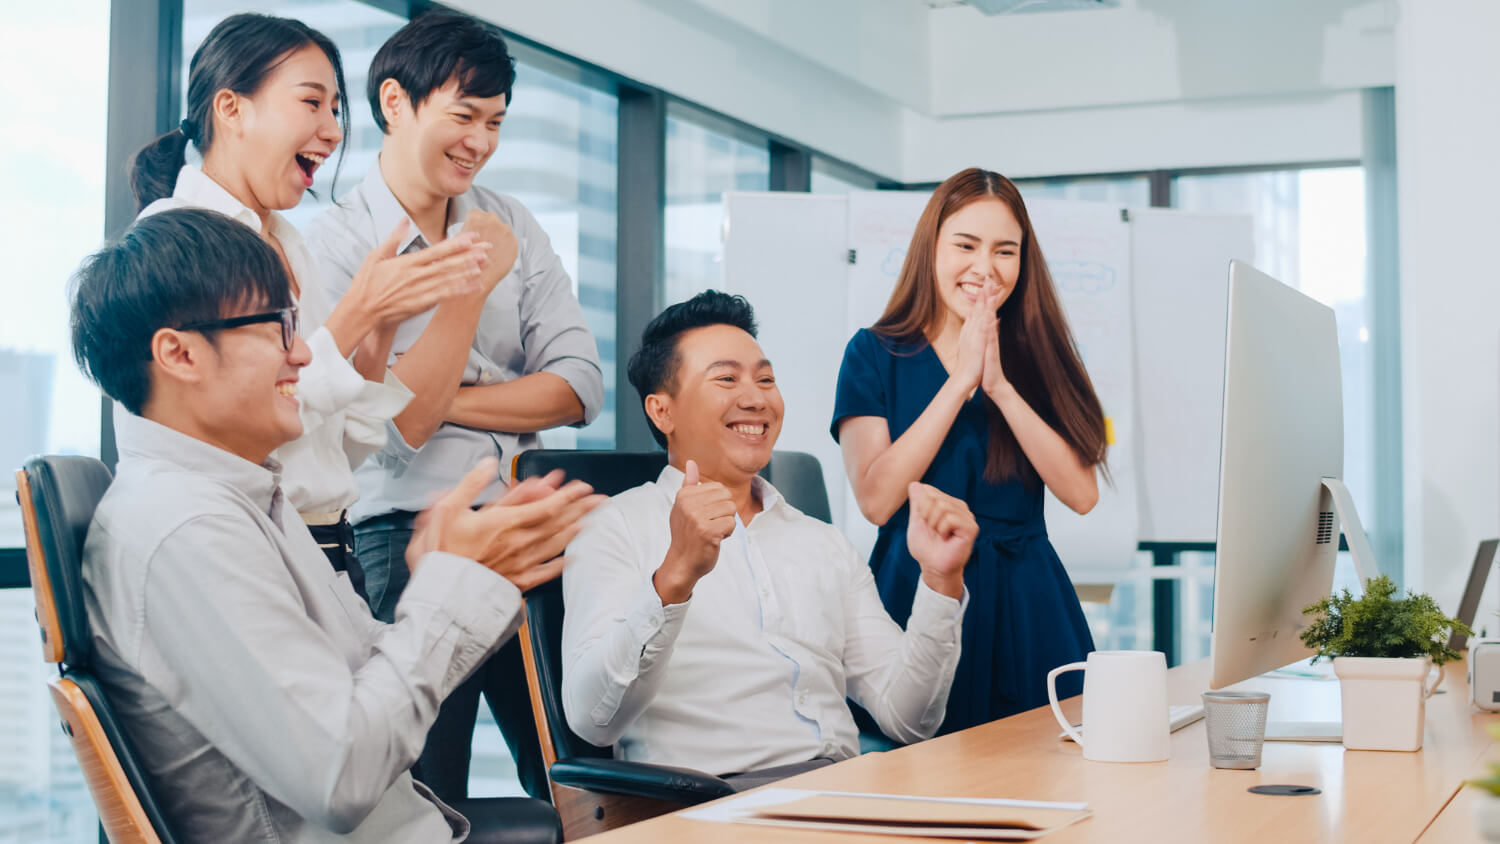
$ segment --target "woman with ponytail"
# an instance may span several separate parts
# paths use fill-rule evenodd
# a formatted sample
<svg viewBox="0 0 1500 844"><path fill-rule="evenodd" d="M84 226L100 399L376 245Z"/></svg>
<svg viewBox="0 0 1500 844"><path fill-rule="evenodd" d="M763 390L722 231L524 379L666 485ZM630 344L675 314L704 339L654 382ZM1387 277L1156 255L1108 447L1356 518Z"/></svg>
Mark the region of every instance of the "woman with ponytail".
<svg viewBox="0 0 1500 844"><path fill-rule="evenodd" d="M359 496L351 469L384 445L388 422L405 407L412 395L386 368L397 325L443 300L474 290L492 246L467 233L411 255L396 256L408 226L398 226L365 262L338 307L328 306L313 260L296 230L277 212L295 207L348 131L344 78L338 50L326 36L295 20L256 14L237 14L217 23L191 58L185 116L178 127L140 150L131 162L131 183L143 217L172 208L197 207L219 212L255 230L273 248L287 269L301 325L314 356L295 387L304 434L272 455L283 465L281 486L288 502L301 514L336 569L348 570L357 589L363 590L345 511ZM186 146L190 141L203 158L201 168L186 164Z"/></svg>
<svg viewBox="0 0 1500 844"><path fill-rule="evenodd" d="M951 177L934 192L918 223L885 314L849 341L839 376L832 427L861 510L881 530L870 563L887 611L901 624L909 616L920 569L906 547L907 486L918 480L965 500L981 527L964 577L970 600L963 619L962 648L942 734L1039 706L1048 700L1044 681L1051 667L1082 659L1094 647L1075 590L1048 540L1043 515L1043 487L1080 514L1098 502L1097 473L1105 468L1106 434L1101 407L1079 356L1020 193L1011 181L993 172L970 168ZM1076 674L1071 687L1059 683L1059 694L1078 694Z"/></svg>

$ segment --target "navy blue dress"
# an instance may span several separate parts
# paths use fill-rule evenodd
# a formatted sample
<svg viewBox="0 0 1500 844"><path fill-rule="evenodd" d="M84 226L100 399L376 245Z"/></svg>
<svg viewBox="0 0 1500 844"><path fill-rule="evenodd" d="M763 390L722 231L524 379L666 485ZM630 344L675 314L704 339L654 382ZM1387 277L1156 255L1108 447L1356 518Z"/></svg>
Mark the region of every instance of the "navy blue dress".
<svg viewBox="0 0 1500 844"><path fill-rule="evenodd" d="M970 600L962 624L962 650L941 734L967 728L1047 703L1046 674L1056 666L1084 659L1094 646L1075 590L1046 534L1041 484L1030 490L1020 478L996 484L984 480L988 430L982 394L977 391L960 412L921 481L965 501L978 520L979 535L964 574ZM900 344L862 328L848 343L839 375L832 428L836 440L840 422L850 416L880 416L887 420L892 443L903 434L929 405L949 375L930 345ZM910 505L904 505L880 530L870 563L882 600L893 619L903 626L909 617L921 570L905 544ZM1060 698L1081 693L1082 672L1071 672L1059 678Z"/></svg>

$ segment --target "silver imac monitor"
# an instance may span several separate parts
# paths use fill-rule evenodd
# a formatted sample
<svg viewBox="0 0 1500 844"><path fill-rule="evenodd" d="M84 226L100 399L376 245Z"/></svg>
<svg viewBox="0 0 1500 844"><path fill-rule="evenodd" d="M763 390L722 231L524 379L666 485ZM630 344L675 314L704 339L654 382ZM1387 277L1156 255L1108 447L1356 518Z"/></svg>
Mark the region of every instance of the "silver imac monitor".
<svg viewBox="0 0 1500 844"><path fill-rule="evenodd" d="M1330 594L1342 522L1362 580L1374 572L1367 541L1341 479L1343 468L1343 415L1339 350L1334 311L1239 260L1230 264L1210 686L1219 689L1314 655L1299 639L1307 621L1300 610Z"/></svg>

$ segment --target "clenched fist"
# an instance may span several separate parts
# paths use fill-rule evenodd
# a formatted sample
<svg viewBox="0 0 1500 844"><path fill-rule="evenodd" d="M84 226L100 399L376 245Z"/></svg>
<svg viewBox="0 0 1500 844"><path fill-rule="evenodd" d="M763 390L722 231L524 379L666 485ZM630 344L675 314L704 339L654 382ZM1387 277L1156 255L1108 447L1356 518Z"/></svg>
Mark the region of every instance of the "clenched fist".
<svg viewBox="0 0 1500 844"><path fill-rule="evenodd" d="M721 542L733 533L735 526L735 505L728 489L722 484L711 481L702 483L696 461L690 460L686 463L683 483L670 514L671 543L665 558L652 580L664 605L682 603L689 598L697 581L710 572L717 562Z"/></svg>
<svg viewBox="0 0 1500 844"><path fill-rule="evenodd" d="M919 564L924 582L934 591L960 600L963 593L963 571L970 557L973 543L978 533L977 522L965 503L928 485L914 482L908 487L911 512L907 533L908 550Z"/></svg>
<svg viewBox="0 0 1500 844"><path fill-rule="evenodd" d="M518 243L512 229L492 213L474 208L466 216L462 233L474 233L478 240L490 243L491 248L481 269L478 280L482 292L479 298L486 296L512 270L518 255Z"/></svg>

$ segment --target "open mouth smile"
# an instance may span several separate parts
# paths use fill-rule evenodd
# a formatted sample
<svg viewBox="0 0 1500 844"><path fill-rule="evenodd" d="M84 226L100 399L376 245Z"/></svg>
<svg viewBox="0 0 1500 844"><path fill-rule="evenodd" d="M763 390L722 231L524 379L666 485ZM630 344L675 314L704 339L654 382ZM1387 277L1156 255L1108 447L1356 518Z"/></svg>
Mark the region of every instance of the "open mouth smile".
<svg viewBox="0 0 1500 844"><path fill-rule="evenodd" d="M314 152L298 152L295 157L296 162L304 177L306 184L310 186L313 180L313 175L326 159L325 155Z"/></svg>

